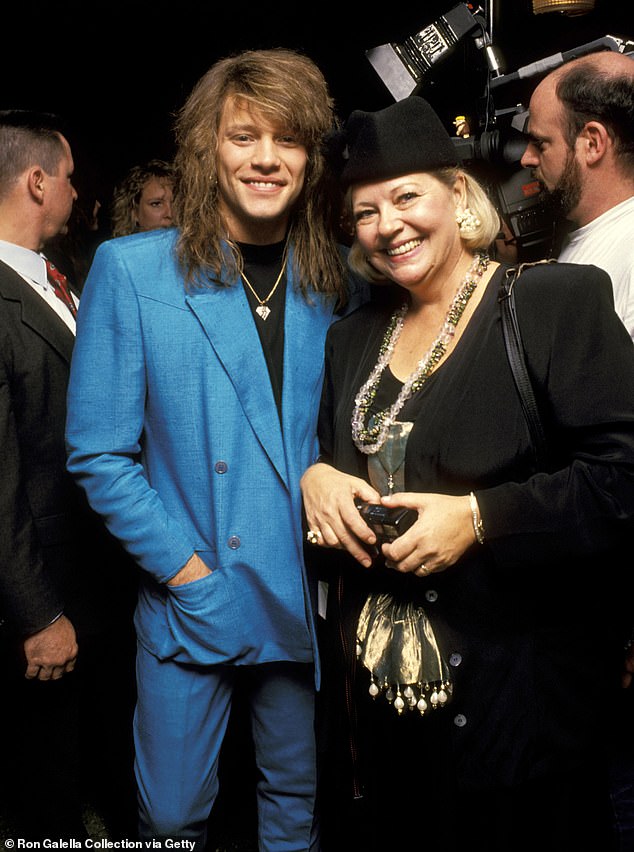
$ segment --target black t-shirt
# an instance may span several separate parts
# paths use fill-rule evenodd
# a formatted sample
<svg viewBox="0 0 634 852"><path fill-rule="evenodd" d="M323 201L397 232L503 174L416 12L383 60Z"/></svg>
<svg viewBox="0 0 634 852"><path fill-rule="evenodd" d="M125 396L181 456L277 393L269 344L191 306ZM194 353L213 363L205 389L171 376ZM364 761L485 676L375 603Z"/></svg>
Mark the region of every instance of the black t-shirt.
<svg viewBox="0 0 634 852"><path fill-rule="evenodd" d="M282 276L279 283L271 297L267 298L277 279L283 263L286 240L268 245L237 244L242 254L245 274L251 285L270 311L266 319L257 314L256 310L260 304L247 284L243 282L243 286L249 302L260 338L269 373L274 396L278 410L281 416L283 377L284 328L286 285L286 271Z"/></svg>

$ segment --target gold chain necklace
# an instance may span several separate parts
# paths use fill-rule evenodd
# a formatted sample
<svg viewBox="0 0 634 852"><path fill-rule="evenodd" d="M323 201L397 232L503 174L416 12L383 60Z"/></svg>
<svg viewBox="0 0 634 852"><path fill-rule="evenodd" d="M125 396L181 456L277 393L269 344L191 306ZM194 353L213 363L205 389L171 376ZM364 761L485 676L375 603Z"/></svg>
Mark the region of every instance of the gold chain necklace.
<svg viewBox="0 0 634 852"><path fill-rule="evenodd" d="M256 299L259 303L255 310L262 320L266 321L271 312L271 311L267 304L276 291L286 269L287 257L285 256L280 272L269 294L263 299L260 298L258 294L249 281L244 271L240 272L245 283Z"/></svg>

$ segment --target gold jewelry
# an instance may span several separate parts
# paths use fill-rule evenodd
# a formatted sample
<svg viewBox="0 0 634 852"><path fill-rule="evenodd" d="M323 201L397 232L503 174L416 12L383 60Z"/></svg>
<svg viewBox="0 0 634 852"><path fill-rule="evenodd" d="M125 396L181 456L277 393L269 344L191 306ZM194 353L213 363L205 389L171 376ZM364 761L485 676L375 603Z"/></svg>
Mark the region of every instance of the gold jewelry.
<svg viewBox="0 0 634 852"><path fill-rule="evenodd" d="M477 500L474 493L471 491L469 496L473 527L476 540L480 545L485 543L483 523L481 519Z"/></svg>
<svg viewBox="0 0 634 852"><path fill-rule="evenodd" d="M271 290L265 299L261 299L258 294L249 281L244 271L240 272L245 283L256 299L259 303L255 310L264 322L271 312L266 303L269 301L275 292L281 280L286 268L287 256L285 256L280 272Z"/></svg>
<svg viewBox="0 0 634 852"><path fill-rule="evenodd" d="M317 531L309 530L306 537L309 544L318 545L321 535L321 533Z"/></svg>

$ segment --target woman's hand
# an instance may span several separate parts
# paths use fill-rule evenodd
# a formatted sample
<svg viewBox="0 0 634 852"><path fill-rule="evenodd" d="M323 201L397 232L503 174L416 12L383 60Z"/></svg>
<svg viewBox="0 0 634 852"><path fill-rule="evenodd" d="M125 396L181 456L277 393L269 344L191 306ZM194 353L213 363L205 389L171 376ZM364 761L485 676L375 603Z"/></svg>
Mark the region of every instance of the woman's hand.
<svg viewBox="0 0 634 852"><path fill-rule="evenodd" d="M369 567L373 560L367 548L376 544L376 536L362 519L354 502L355 498L370 502L379 502L379 494L364 480L341 472L328 464L318 463L307 469L302 478L301 487L309 532L309 540L318 545L345 549L364 566Z"/></svg>
<svg viewBox="0 0 634 852"><path fill-rule="evenodd" d="M418 520L404 534L388 544L382 545L382 552L391 567L400 572L414 572L418 577L444 570L454 564L476 542L469 495L456 496L428 493L416 493L402 492L381 499L384 505L392 507L400 506L417 509L419 515Z"/></svg>

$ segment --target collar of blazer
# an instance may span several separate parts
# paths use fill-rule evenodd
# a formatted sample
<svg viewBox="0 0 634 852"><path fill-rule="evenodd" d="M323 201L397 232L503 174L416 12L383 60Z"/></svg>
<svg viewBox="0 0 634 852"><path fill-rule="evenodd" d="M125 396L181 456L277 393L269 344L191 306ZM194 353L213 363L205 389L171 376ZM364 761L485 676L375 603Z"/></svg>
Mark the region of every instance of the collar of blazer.
<svg viewBox="0 0 634 852"><path fill-rule="evenodd" d="M244 290L241 286L213 287L188 295L186 300L199 321L216 354L230 377L246 416L263 447L287 486L296 473L288 469L289 460L284 445L285 441L295 441L309 419L314 395L321 386L325 334L332 320L335 299L312 294L309 301L293 286L292 273L288 272L285 310L284 379L281 426L270 382L262 379L268 372L258 333Z"/></svg>
<svg viewBox="0 0 634 852"><path fill-rule="evenodd" d="M69 363L71 358L74 342L74 335L62 320L18 273L5 263L0 260L0 297L8 302L19 304L19 322L28 327L51 346ZM2 324L11 322L11 317L18 315L11 312L3 311L1 320Z"/></svg>

